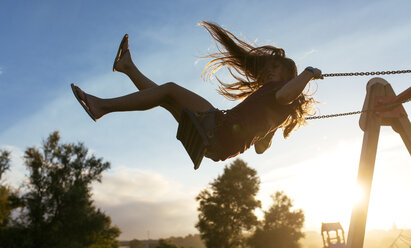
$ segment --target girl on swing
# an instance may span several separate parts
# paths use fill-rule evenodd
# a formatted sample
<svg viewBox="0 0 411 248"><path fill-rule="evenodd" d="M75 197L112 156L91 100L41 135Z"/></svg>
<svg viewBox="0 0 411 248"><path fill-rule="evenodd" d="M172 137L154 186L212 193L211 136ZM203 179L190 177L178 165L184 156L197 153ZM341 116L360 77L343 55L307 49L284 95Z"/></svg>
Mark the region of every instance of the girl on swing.
<svg viewBox="0 0 411 248"><path fill-rule="evenodd" d="M188 109L203 116L202 124L206 130L212 130L213 134L205 156L215 161L224 160L242 153L253 145L257 153L261 154L270 147L272 138L275 132L280 126L283 130L283 136L287 138L291 131L305 123L305 116L312 114L312 104L316 102L310 97L303 93L304 88L311 79L322 79L321 71L316 68L308 67L298 75L296 66L294 61L286 57L283 49L272 46L255 47L239 39L231 33L216 24L202 21L200 25L204 27L219 44L219 53L209 55L213 60L209 62L203 71L203 75L211 77L220 67L227 66L231 74L238 82L232 84L224 83L219 80L220 86L218 92L230 100L245 99L233 108L227 111L218 110L204 98L172 82L158 85L142 74L134 64L128 46L128 34L122 39L113 67L113 71L118 71L126 74L140 91L116 98L102 99L84 92L78 86L71 85L73 92L79 102L94 121L111 112L126 111L141 111L160 106L169 111L179 123L183 109Z"/></svg>

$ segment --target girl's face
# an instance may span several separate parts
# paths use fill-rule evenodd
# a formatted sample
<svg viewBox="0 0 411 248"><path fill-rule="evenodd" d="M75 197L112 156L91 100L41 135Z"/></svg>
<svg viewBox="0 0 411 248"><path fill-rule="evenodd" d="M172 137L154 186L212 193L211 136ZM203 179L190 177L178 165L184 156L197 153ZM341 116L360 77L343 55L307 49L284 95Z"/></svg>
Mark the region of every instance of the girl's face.
<svg viewBox="0 0 411 248"><path fill-rule="evenodd" d="M285 74L286 70L285 66L281 63L276 63L273 69L273 73L276 75L277 79L277 81L285 81L286 79Z"/></svg>
<svg viewBox="0 0 411 248"><path fill-rule="evenodd" d="M278 62L274 62L276 63L269 63L271 64L267 67L264 83L271 81L284 81L286 80L285 73L285 68L283 64Z"/></svg>

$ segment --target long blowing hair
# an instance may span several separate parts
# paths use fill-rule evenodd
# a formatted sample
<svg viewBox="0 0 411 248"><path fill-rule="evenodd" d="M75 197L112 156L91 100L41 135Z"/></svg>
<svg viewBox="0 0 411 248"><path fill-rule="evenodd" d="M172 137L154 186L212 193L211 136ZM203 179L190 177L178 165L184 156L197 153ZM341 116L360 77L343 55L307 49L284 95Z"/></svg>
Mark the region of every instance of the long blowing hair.
<svg viewBox="0 0 411 248"><path fill-rule="evenodd" d="M219 69L225 66L237 82L233 83L224 83L217 76L216 78L220 84L218 92L229 100L239 100L247 97L261 87L266 80L269 72L270 74L276 66L282 66L282 79L288 81L298 76L295 62L291 59L286 57L283 49L268 45L265 46L255 47L239 39L233 34L214 23L203 21L198 24L202 26L210 33L214 40L218 42L217 47L219 52L207 55L206 57L213 58L205 67L202 73L202 78L212 78ZM305 116L310 116L314 113L312 106L316 101L308 94L301 93L290 105L293 110L281 126L283 130L283 136L288 137L292 130L299 127L305 123Z"/></svg>

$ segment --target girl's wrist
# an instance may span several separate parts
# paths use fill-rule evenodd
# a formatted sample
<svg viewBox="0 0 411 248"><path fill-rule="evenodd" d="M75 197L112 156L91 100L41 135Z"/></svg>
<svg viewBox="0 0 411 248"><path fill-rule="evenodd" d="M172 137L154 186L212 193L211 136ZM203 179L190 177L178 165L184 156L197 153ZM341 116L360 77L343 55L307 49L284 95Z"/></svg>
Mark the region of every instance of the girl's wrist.
<svg viewBox="0 0 411 248"><path fill-rule="evenodd" d="M321 71L319 69L311 67L311 66L307 67L306 67L305 71L307 71L311 73L312 73L312 77L315 79L321 79L323 78L322 75Z"/></svg>
<svg viewBox="0 0 411 248"><path fill-rule="evenodd" d="M310 67L307 67L306 66L305 71L311 72L314 79L315 75L315 69L313 67L309 66Z"/></svg>

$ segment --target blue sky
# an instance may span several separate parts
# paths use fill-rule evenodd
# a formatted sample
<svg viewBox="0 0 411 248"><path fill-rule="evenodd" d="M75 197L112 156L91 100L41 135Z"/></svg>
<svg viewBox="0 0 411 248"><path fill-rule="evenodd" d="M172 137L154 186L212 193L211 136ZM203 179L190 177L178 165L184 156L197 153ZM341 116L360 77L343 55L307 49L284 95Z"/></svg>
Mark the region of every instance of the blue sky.
<svg viewBox="0 0 411 248"><path fill-rule="evenodd" d="M214 42L206 31L196 24L202 20L215 21L248 42L255 42L259 45L270 44L284 48L287 55L295 60L300 71L310 65L322 69L323 73L410 69L411 19L409 12L411 1L312 1L308 2L288 1L121 1L121 5L111 1L5 1L1 2L0 19L0 147L14 151L13 164L6 181L17 186L26 172L21 164L22 153L27 146L38 145L51 131L58 130L65 142L83 142L94 153L112 163L112 168L104 175L103 183L93 187L96 204L113 217L113 222L123 230L122 238L145 238L148 230L152 237L163 237L193 232L197 214L194 196L223 170L223 166L233 160L217 163L205 159L199 171L193 171L191 163L181 144L175 138L177 125L171 115L161 109L140 112L111 114L93 124L72 95L69 85L74 82L88 92L101 97L113 97L130 93L136 90L126 75L111 72L112 63L122 36L127 32L130 36L130 48L134 61L143 73L159 84L173 81L203 96L219 109L227 109L237 104L224 99L216 93L217 83L201 81L200 74L207 60L199 58L215 50ZM296 206L306 211L306 230L319 230L321 222L341 221L347 230L351 212L348 194L354 185L361 147L362 133L358 126L358 116L335 119L313 121L284 140L278 132L269 151L262 155L256 155L252 149L239 156L257 170L262 180L260 198L265 206L269 205L269 194L282 189L293 198ZM398 136L387 127L381 133L368 224L368 228L390 228L393 222L400 228L411 228L411 202L393 197L393 191L409 195L411 186L408 179L411 172L410 157ZM329 78L311 83L321 114L355 111L362 108L366 84L370 77L356 78ZM397 93L410 87L410 75L384 76ZM222 79L231 79L222 71L219 75ZM392 209L391 213L382 212L384 208ZM409 103L405 108L410 112Z"/></svg>

